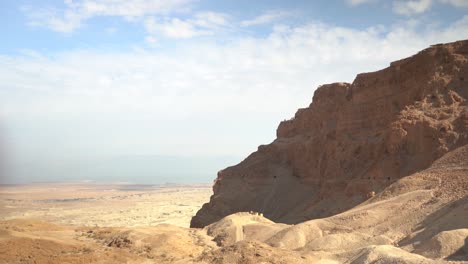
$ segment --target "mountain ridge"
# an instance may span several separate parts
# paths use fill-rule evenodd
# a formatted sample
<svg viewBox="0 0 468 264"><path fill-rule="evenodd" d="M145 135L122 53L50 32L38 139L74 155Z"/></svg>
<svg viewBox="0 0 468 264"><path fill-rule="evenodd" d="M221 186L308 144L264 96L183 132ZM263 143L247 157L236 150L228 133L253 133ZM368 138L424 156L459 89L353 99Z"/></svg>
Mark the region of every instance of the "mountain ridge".
<svg viewBox="0 0 468 264"><path fill-rule="evenodd" d="M309 219L327 217L347 210L363 202L373 193L378 193L397 180L427 168L434 161L449 151L468 143L468 40L434 45L408 58L392 62L389 67L375 72L358 74L352 84L346 83L337 83L322 85L315 91L312 102L307 108L299 109L293 118L280 123L277 130L277 138L269 145L262 145L242 162L220 171L213 187L214 195L192 219L191 227L204 227L232 213L244 211L257 211L276 222L295 224Z"/></svg>

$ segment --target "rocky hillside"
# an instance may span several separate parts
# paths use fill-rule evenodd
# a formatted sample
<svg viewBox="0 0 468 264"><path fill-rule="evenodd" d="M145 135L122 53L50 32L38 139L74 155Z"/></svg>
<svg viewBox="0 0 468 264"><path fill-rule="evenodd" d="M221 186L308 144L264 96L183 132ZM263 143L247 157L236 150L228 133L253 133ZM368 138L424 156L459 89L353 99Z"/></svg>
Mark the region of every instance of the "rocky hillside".
<svg viewBox="0 0 468 264"><path fill-rule="evenodd" d="M204 227L232 213L244 211L255 211L276 222L289 223L299 223L310 219L327 217L350 209L404 177L427 168L437 159L452 150L468 143L468 40L432 46L409 58L394 62L387 68L376 72L359 74L353 83L337 83L320 86L316 91L309 107L298 110L294 118L281 123L277 130L277 138L271 144L262 146L238 165L220 171L213 187L214 194L192 220L191 227Z"/></svg>

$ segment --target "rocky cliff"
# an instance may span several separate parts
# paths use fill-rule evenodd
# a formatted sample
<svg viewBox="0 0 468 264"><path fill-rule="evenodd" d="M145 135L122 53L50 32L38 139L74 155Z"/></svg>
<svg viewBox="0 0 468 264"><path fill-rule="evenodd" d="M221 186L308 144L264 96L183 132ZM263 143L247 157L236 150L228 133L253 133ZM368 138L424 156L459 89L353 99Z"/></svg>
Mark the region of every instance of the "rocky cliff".
<svg viewBox="0 0 468 264"><path fill-rule="evenodd" d="M235 212L244 211L257 211L275 222L298 223L314 218L326 217L346 210L364 201L399 179L426 168L445 153L468 143L468 40L432 46L409 58L394 62L387 68L376 72L359 74L353 83L337 83L320 86L314 94L312 103L309 107L298 110L294 118L281 123L277 130L277 138L270 145L263 145L238 165L220 171L213 187L214 194L191 221L191 227L203 227Z"/></svg>

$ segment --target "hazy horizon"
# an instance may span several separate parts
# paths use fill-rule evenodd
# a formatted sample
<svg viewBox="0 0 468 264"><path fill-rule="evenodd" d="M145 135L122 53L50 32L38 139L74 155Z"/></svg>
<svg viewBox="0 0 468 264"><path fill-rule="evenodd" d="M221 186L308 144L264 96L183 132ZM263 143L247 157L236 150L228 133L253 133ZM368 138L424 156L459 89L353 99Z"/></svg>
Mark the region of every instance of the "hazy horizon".
<svg viewBox="0 0 468 264"><path fill-rule="evenodd" d="M54 1L7 0L0 3L0 29L4 36L0 49L0 182L27 182L65 180L105 180L153 183L164 182L211 182L219 170L238 163L263 144L267 144L274 140L279 122L292 117L298 108L306 107L311 103L313 93L320 84L345 81L352 82L356 74L383 69L391 62L411 55L433 44L468 38L468 2L464 0L412 0L260 1L157 0L139 1L76 0Z"/></svg>
<svg viewBox="0 0 468 264"><path fill-rule="evenodd" d="M0 184L22 184L46 182L124 182L132 184L156 184L175 183L179 184L212 183L216 176L218 171L226 167L235 165L242 160L238 157L221 156L209 157L206 156L202 157L198 156L194 157L150 155L138 155L124 156L106 157L80 157L52 160L47 160L35 159L22 164L9 164L6 168L6 177L0 180ZM14 175L14 178L7 175ZM9 166L12 170L8 171Z"/></svg>

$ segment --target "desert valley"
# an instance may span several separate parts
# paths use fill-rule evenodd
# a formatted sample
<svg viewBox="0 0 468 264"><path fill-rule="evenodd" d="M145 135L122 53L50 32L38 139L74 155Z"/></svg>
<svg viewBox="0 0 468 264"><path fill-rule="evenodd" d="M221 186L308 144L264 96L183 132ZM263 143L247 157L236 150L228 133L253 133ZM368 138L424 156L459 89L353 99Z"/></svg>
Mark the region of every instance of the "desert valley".
<svg viewBox="0 0 468 264"><path fill-rule="evenodd" d="M238 164L220 171L213 185L145 185L84 183L64 184L3 185L0 190L0 263L354 263L468 263L468 40L434 45L408 58L391 63L389 67L376 72L359 74L353 83L337 83L324 85L318 88L309 107L298 110L295 117L279 124L277 137L271 144L259 146L257 151Z"/></svg>

